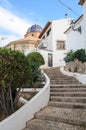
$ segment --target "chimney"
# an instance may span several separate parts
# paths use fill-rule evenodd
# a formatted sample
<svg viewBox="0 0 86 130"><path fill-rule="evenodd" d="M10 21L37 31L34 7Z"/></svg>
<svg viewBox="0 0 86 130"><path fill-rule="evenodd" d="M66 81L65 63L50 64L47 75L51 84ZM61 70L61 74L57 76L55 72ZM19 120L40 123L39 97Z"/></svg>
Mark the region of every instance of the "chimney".
<svg viewBox="0 0 86 130"><path fill-rule="evenodd" d="M65 19L69 18L68 17L68 14L65 14Z"/></svg>

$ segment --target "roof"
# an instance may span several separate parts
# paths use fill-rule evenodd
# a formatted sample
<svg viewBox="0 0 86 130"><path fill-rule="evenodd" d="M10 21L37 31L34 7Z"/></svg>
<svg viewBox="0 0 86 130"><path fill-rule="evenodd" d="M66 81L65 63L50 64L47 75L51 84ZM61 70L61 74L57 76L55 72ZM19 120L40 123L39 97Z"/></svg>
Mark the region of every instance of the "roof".
<svg viewBox="0 0 86 130"><path fill-rule="evenodd" d="M42 36L48 28L50 26L51 22L49 20L43 29L39 36L40 39Z"/></svg>
<svg viewBox="0 0 86 130"><path fill-rule="evenodd" d="M6 47L12 44L19 44L17 43L22 44L27 43L34 44L40 41L41 40L37 37L38 38L34 37L30 37L32 36L28 37L24 37L24 38L13 41L12 41L8 44L4 47Z"/></svg>
<svg viewBox="0 0 86 130"><path fill-rule="evenodd" d="M80 0L79 3L79 4L83 5L85 1L86 0Z"/></svg>
<svg viewBox="0 0 86 130"><path fill-rule="evenodd" d="M27 30L27 33L32 32L41 32L42 31L42 27L37 24L33 25Z"/></svg>
<svg viewBox="0 0 86 130"><path fill-rule="evenodd" d="M82 15L73 23L77 24L83 17L83 15ZM63 33L67 33L71 28L71 25L70 27Z"/></svg>

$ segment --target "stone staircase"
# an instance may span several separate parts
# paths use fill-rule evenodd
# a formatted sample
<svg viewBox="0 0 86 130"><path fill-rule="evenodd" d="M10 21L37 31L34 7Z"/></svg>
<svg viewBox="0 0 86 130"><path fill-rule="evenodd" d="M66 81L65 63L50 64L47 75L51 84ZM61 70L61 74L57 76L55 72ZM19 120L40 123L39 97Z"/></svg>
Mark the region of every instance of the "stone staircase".
<svg viewBox="0 0 86 130"><path fill-rule="evenodd" d="M45 108L39 112L35 114L34 120L33 118L31 121L26 122L26 128L23 130L86 130L86 86L81 84L77 80L72 77L65 76L61 73L59 68L51 68L43 70L47 73L48 77L49 75L51 85L50 86L50 98L49 105Z"/></svg>

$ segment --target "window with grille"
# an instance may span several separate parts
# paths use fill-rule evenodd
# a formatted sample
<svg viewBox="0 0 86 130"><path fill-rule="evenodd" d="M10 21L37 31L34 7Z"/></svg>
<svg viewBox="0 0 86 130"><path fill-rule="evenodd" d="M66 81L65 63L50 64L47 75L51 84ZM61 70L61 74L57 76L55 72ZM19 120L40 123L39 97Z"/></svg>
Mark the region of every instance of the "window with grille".
<svg viewBox="0 0 86 130"><path fill-rule="evenodd" d="M59 50L64 50L65 48L65 41L60 40L62 41L57 41L57 44L56 49Z"/></svg>

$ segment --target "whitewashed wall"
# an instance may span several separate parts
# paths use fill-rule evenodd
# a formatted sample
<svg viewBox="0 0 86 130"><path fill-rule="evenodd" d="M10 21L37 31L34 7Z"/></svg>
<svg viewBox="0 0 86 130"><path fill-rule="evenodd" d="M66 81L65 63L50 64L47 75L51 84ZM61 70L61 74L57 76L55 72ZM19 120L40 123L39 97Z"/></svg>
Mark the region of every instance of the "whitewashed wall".
<svg viewBox="0 0 86 130"><path fill-rule="evenodd" d="M52 21L52 41L53 47L53 51L56 51L56 44L57 40L66 40L66 35L64 33L65 30L69 27L70 21L69 19L62 19L60 20Z"/></svg>
<svg viewBox="0 0 86 130"><path fill-rule="evenodd" d="M85 41L84 40L86 36L84 38L84 29L83 16L82 18L77 24L75 27L75 28L79 28L77 27L81 26L81 30L82 30L81 34L77 31L73 31L71 28L67 33L67 42L66 40L67 44L67 51L72 50L70 49L74 50L81 49L81 48L85 48Z"/></svg>
<svg viewBox="0 0 86 130"><path fill-rule="evenodd" d="M42 66L40 67L48 67L48 53L53 53L53 52L45 50L39 49L39 51L37 52L41 53L45 61L45 64Z"/></svg>
<svg viewBox="0 0 86 130"><path fill-rule="evenodd" d="M84 24L83 33L84 41L85 47L86 49L86 2L85 0L83 7L83 17L84 15L83 26Z"/></svg>
<svg viewBox="0 0 86 130"><path fill-rule="evenodd" d="M53 65L54 67L59 66L57 67L61 66L65 66L65 61L63 60L66 55L66 49L65 51L61 50L57 51L54 51L53 56Z"/></svg>
<svg viewBox="0 0 86 130"><path fill-rule="evenodd" d="M48 65L48 53L52 53L53 55L53 66L64 66L65 64L64 59L63 61L66 51L67 50L56 50L57 40L66 40L66 35L64 33L65 30L69 27L70 21L69 19L62 19L60 20L56 20L52 21L50 25L46 31L43 35L42 37L46 36L45 37L45 41L47 41L47 47L45 51L41 50L40 51L41 55L42 54L44 58L46 63L44 64L47 65ZM51 27L51 31L49 35L50 36L47 36L47 32ZM48 52L48 50L50 50L53 52ZM41 41L40 46L42 42L43 41Z"/></svg>
<svg viewBox="0 0 86 130"><path fill-rule="evenodd" d="M32 52L37 51L36 48L34 49L28 49L24 50L24 54L27 55Z"/></svg>
<svg viewBox="0 0 86 130"><path fill-rule="evenodd" d="M58 40L62 40L66 41L66 35L64 33L65 30L69 27L70 21L69 19L63 19L59 20L56 20L52 21L50 25L46 31L43 35L42 37L46 36L45 37L45 41L47 41L47 47L45 51L41 50L40 51L40 52L43 56L45 60L46 64L45 62L45 65L48 65L48 53L50 53L46 51L50 51L48 50L52 51L53 57L53 67L56 66L64 66L65 64L64 59L63 61L66 51L67 50L57 50L56 48L57 42ZM47 36L47 32L51 27L51 31L49 35L50 36ZM41 41L40 46L42 42L43 41Z"/></svg>
<svg viewBox="0 0 86 130"><path fill-rule="evenodd" d="M43 42L45 42L47 44L46 49L47 50L53 50L52 41L52 24L51 24L43 35L40 42L40 43L37 48L39 48L40 49ZM51 30L48 36L47 37L47 33L50 28ZM42 39L44 37L45 35L45 39ZM45 49L45 48L44 47L44 49Z"/></svg>
<svg viewBox="0 0 86 130"><path fill-rule="evenodd" d="M49 36L46 36L47 42L47 50L53 50L52 39L52 23L49 28L48 27L47 31L51 28L51 32L50 32ZM46 32L46 33L47 33L48 32Z"/></svg>
<svg viewBox="0 0 86 130"><path fill-rule="evenodd" d="M70 21L69 19L64 19L60 20L57 20L52 22L52 38L53 52L53 66L64 66L65 64L64 60L63 60L65 56L66 52L66 50L56 50L57 41L59 40L63 40L66 41L66 35L64 34L65 30L69 27Z"/></svg>
<svg viewBox="0 0 86 130"><path fill-rule="evenodd" d="M83 10L83 17L80 22L79 21L76 27L79 27L81 24L81 28L82 32L81 34L78 32L74 31L71 29L67 34L67 50L73 49L74 50L81 49L82 48L86 49L86 0L82 6Z"/></svg>

